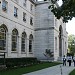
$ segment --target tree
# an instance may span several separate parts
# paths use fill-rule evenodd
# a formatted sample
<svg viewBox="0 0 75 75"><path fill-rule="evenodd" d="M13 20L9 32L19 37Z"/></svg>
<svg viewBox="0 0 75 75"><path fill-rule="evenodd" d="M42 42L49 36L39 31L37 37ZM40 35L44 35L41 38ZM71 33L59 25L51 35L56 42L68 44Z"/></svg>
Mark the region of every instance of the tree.
<svg viewBox="0 0 75 75"><path fill-rule="evenodd" d="M74 55L75 51L75 35L69 35L68 38L68 47L70 51L70 53L73 53Z"/></svg>
<svg viewBox="0 0 75 75"><path fill-rule="evenodd" d="M62 5L60 6L57 5L57 1L59 1L59 0L51 0L52 3L52 5L49 6L50 9L51 9L51 12L53 12L53 14L55 15L55 17L57 17L57 19L63 18L63 22L65 22L65 23L68 22L68 20L71 20L72 18L75 17L75 0L62 0ZM56 6L57 5L57 6Z"/></svg>

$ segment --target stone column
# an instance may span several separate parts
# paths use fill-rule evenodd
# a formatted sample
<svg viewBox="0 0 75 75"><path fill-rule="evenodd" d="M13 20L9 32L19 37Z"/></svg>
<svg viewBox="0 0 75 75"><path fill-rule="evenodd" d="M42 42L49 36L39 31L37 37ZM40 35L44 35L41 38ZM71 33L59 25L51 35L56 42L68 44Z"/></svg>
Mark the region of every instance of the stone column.
<svg viewBox="0 0 75 75"><path fill-rule="evenodd" d="M18 40L17 49L17 57L21 57L21 36L18 36Z"/></svg>
<svg viewBox="0 0 75 75"><path fill-rule="evenodd" d="M11 33L7 33L6 45L7 53L6 52L7 56L7 57L11 57L11 53L12 45L12 40Z"/></svg>
<svg viewBox="0 0 75 75"><path fill-rule="evenodd" d="M64 38L62 36L62 58L64 54Z"/></svg>
<svg viewBox="0 0 75 75"><path fill-rule="evenodd" d="M29 57L29 38L27 38L27 42L26 53L26 57Z"/></svg>

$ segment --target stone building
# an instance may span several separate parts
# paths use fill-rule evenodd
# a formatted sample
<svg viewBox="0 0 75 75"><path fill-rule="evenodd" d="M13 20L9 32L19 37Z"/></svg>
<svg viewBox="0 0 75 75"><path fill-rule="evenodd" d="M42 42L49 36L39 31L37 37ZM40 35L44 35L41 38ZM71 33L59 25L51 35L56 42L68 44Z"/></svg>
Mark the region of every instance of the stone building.
<svg viewBox="0 0 75 75"><path fill-rule="evenodd" d="M35 39L34 43L35 41L35 50L34 48L35 52L35 56L39 58L37 59L45 59L45 58L44 54L46 49L49 49L53 52L54 56L54 60L57 60L64 55L66 55L67 51L67 38L66 25L67 24L63 23L62 19L59 20L55 18L55 17L52 12L51 13L49 8L48 10L49 5L51 4L50 0L44 0L46 1L41 1L36 3L35 12L35 28L34 26L35 30L35 33L34 31L35 36L34 40Z"/></svg>
<svg viewBox="0 0 75 75"><path fill-rule="evenodd" d="M66 27L65 23L62 22L62 19L58 20L54 17L54 16L50 11L50 9L48 9L49 4L50 6L50 1L48 0L44 1L40 1L40 2L36 0L0 0L0 52L6 52L5 57L8 58L14 58L31 57L37 57L39 59L46 59L46 58L43 53L44 53L46 49L50 49L53 52L54 56L54 60L56 60L60 57L67 53L67 38Z"/></svg>

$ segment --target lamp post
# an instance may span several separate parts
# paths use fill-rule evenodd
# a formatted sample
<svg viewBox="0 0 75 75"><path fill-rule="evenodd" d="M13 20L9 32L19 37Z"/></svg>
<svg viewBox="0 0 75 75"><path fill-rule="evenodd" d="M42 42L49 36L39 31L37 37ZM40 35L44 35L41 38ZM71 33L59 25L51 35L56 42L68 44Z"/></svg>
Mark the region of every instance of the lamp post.
<svg viewBox="0 0 75 75"><path fill-rule="evenodd" d="M60 67L61 75L63 75L62 70L62 66L60 64Z"/></svg>

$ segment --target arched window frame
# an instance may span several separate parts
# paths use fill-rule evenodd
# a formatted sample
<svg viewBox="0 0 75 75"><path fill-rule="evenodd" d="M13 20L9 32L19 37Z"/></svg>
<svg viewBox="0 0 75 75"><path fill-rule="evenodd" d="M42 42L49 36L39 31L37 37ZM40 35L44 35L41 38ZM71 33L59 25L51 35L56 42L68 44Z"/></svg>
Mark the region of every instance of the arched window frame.
<svg viewBox="0 0 75 75"><path fill-rule="evenodd" d="M21 42L21 52L26 52L26 46L27 36L25 32L22 33Z"/></svg>
<svg viewBox="0 0 75 75"><path fill-rule="evenodd" d="M63 38L62 40L63 34L63 29L61 24L59 27L59 55L61 58L62 54L62 44Z"/></svg>
<svg viewBox="0 0 75 75"><path fill-rule="evenodd" d="M7 28L4 24L0 26L0 49L1 51L5 51L6 49L6 39L8 29Z"/></svg>
<svg viewBox="0 0 75 75"><path fill-rule="evenodd" d="M18 33L17 29L13 29L12 32L12 51L17 51L18 38Z"/></svg>
<svg viewBox="0 0 75 75"><path fill-rule="evenodd" d="M32 52L33 46L33 36L34 35L30 34L29 39L29 52Z"/></svg>

